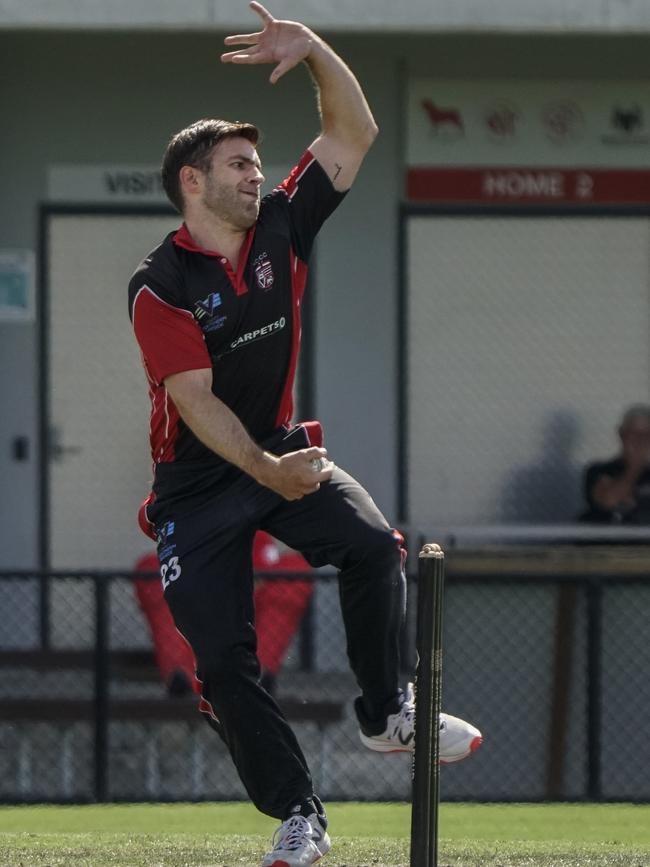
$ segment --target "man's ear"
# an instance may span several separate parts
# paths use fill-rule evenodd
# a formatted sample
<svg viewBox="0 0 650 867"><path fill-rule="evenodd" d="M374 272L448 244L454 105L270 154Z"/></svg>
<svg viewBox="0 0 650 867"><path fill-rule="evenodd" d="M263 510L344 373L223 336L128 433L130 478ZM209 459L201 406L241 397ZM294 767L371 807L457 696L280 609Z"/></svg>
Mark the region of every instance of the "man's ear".
<svg viewBox="0 0 650 867"><path fill-rule="evenodd" d="M189 195L195 195L199 193L201 189L201 179L200 172L193 166L186 165L181 168L179 174L180 185L184 194Z"/></svg>

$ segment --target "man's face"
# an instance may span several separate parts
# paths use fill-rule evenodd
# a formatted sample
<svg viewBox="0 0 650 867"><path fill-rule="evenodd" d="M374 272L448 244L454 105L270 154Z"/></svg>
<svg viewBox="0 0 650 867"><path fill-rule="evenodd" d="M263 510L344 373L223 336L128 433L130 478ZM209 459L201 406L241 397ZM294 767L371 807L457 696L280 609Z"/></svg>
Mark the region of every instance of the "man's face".
<svg viewBox="0 0 650 867"><path fill-rule="evenodd" d="M650 462L650 420L639 416L631 419L621 428L620 433L624 457L631 458L640 461Z"/></svg>
<svg viewBox="0 0 650 867"><path fill-rule="evenodd" d="M223 140L214 148L210 160L210 169L203 174L204 182L202 204L217 217L238 229L247 230L257 221L260 204L260 187L264 179L258 154L252 143L243 137L231 137Z"/></svg>

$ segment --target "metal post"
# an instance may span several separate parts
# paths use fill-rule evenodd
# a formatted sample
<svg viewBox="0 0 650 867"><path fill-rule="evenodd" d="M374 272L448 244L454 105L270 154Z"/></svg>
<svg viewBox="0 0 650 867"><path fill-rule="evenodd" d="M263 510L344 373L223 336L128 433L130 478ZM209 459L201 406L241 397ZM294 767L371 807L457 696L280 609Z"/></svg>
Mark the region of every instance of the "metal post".
<svg viewBox="0 0 650 867"><path fill-rule="evenodd" d="M39 601L38 605L39 615L39 638L41 650L49 650L51 642L50 609L50 577L46 571L41 571L38 580L38 591Z"/></svg>
<svg viewBox="0 0 650 867"><path fill-rule="evenodd" d="M602 799L601 763L602 695L602 621L603 611L601 582L592 581L587 584L587 786L587 795L590 800L597 801Z"/></svg>
<svg viewBox="0 0 650 867"><path fill-rule="evenodd" d="M441 710L442 638L442 627L444 576L444 554L439 545L430 543L424 545L419 555L416 644L418 658L416 676L416 719L413 770L411 839L410 867L438 867L438 821L440 790L439 745L439 718Z"/></svg>
<svg viewBox="0 0 650 867"><path fill-rule="evenodd" d="M316 589L315 586L309 598L300 626L298 646L299 650L300 670L310 672L314 670L315 664L315 643L314 639L316 627L316 613L314 599Z"/></svg>
<svg viewBox="0 0 650 867"><path fill-rule="evenodd" d="M108 652L108 618L109 612L108 589L108 578L97 574L94 579L95 589L95 639L94 662L94 799L99 803L107 801L108 759L108 691L109 687Z"/></svg>

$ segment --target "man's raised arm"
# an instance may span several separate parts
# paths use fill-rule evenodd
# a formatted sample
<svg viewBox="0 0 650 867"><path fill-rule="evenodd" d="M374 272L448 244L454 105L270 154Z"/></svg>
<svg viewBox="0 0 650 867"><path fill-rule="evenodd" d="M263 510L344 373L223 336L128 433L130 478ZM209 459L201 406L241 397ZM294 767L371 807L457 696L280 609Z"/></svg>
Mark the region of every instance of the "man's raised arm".
<svg viewBox="0 0 650 867"><path fill-rule="evenodd" d="M333 50L309 28L297 22L277 20L259 3L251 2L250 7L261 17L265 29L256 33L228 36L224 42L228 45L243 45L247 47L222 54L223 62L253 64L276 63L269 80L275 84L282 75L302 61L306 63L316 84L322 131L309 148L327 173L337 190L344 191L351 186L365 156L377 135L378 129L359 83L349 68Z"/></svg>

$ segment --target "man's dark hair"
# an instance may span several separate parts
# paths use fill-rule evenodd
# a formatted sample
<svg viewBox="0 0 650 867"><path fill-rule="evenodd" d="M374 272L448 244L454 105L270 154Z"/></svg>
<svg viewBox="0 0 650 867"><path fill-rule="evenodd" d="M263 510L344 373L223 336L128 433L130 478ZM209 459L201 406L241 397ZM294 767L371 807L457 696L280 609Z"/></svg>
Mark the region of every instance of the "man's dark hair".
<svg viewBox="0 0 650 867"><path fill-rule="evenodd" d="M209 168L210 158L213 149L222 139L241 136L257 146L260 131L252 124L241 122L233 122L217 119L202 119L179 131L171 138L164 153L161 171L163 187L169 199L176 209L182 214L184 205L179 176L182 167L188 165L206 172Z"/></svg>

